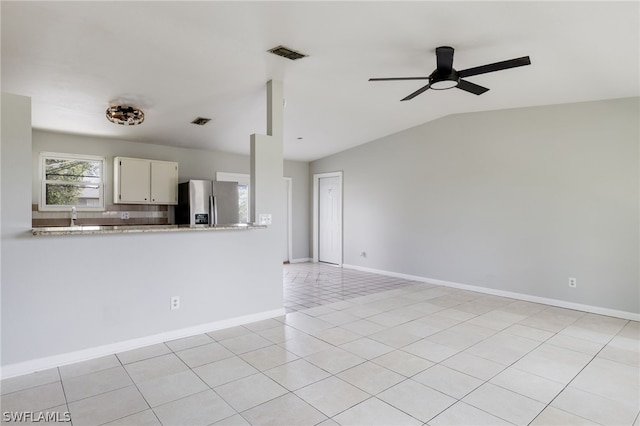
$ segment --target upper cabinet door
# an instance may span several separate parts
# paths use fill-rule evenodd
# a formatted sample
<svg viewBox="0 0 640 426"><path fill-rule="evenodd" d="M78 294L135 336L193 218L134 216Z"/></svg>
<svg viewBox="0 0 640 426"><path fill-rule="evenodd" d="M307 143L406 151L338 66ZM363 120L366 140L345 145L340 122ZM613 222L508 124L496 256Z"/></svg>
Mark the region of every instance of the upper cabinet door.
<svg viewBox="0 0 640 426"><path fill-rule="evenodd" d="M151 203L158 204L177 204L178 172L178 164L174 162L152 161L151 164Z"/></svg>
<svg viewBox="0 0 640 426"><path fill-rule="evenodd" d="M127 203L146 204L150 203L150 187L151 182L150 161L148 160L131 158L118 158L116 166L119 170L115 173L119 181L117 188L113 188L118 192L116 202L123 203Z"/></svg>

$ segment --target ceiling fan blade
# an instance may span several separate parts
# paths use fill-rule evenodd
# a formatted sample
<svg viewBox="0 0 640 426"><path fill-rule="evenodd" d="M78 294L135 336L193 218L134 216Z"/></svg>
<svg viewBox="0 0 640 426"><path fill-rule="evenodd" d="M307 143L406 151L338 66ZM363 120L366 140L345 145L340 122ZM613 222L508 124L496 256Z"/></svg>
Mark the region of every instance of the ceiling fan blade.
<svg viewBox="0 0 640 426"><path fill-rule="evenodd" d="M429 79L428 75L425 77L405 77L385 78L371 78L367 81L386 81L405 80L420 80Z"/></svg>
<svg viewBox="0 0 640 426"><path fill-rule="evenodd" d="M494 63L476 67L460 71L458 73L461 78L487 73L498 71L521 66L529 65L531 64L529 56L518 58Z"/></svg>
<svg viewBox="0 0 640 426"><path fill-rule="evenodd" d="M444 46L436 48L437 66L438 71L446 72L450 72L452 69L454 50L452 47L447 46Z"/></svg>
<svg viewBox="0 0 640 426"><path fill-rule="evenodd" d="M401 100L401 101L405 101L410 100L429 89L430 85L430 83L412 93L406 97L402 99Z"/></svg>
<svg viewBox="0 0 640 426"><path fill-rule="evenodd" d="M462 90L478 95L480 95L484 93L490 89L487 88L461 79L456 87Z"/></svg>

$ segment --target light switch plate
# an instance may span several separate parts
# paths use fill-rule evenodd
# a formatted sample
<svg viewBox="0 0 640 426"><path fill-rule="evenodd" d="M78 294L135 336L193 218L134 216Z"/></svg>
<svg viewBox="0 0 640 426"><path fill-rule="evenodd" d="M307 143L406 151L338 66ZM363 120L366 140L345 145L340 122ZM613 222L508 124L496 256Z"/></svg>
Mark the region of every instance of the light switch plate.
<svg viewBox="0 0 640 426"><path fill-rule="evenodd" d="M262 225L271 225L272 223L272 215L270 214L260 214L259 217L259 224Z"/></svg>

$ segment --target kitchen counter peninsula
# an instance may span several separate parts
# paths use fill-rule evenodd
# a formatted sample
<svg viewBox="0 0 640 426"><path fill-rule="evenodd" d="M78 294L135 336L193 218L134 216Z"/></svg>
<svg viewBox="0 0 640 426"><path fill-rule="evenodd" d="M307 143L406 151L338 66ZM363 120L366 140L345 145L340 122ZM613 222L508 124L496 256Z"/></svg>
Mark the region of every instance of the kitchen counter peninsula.
<svg viewBox="0 0 640 426"><path fill-rule="evenodd" d="M85 235L108 234L142 233L161 232L202 232L225 231L238 231L254 229L263 229L268 227L265 225L241 224L234 224L230 225L217 225L213 226L203 225L109 225L105 226L91 225L83 225L63 227L38 227L32 228L32 234L36 236L51 235Z"/></svg>

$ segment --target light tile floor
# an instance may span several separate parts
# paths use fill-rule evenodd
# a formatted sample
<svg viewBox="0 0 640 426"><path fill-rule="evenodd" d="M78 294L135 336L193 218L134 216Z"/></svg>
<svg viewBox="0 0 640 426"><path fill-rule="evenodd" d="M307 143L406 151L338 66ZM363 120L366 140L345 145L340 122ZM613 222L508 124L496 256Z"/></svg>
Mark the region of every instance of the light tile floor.
<svg viewBox="0 0 640 426"><path fill-rule="evenodd" d="M366 295L396 289L415 284L411 281L364 272L340 268L324 264L303 263L285 265L283 273L284 289L284 300L285 308L288 313Z"/></svg>
<svg viewBox="0 0 640 426"><path fill-rule="evenodd" d="M2 381L2 424L17 424L9 416L27 412L37 421L40 412L63 421L69 412L73 425L367 425L640 425L640 323L626 320L321 265L297 264L284 266L284 277L288 315L276 318L160 344Z"/></svg>

